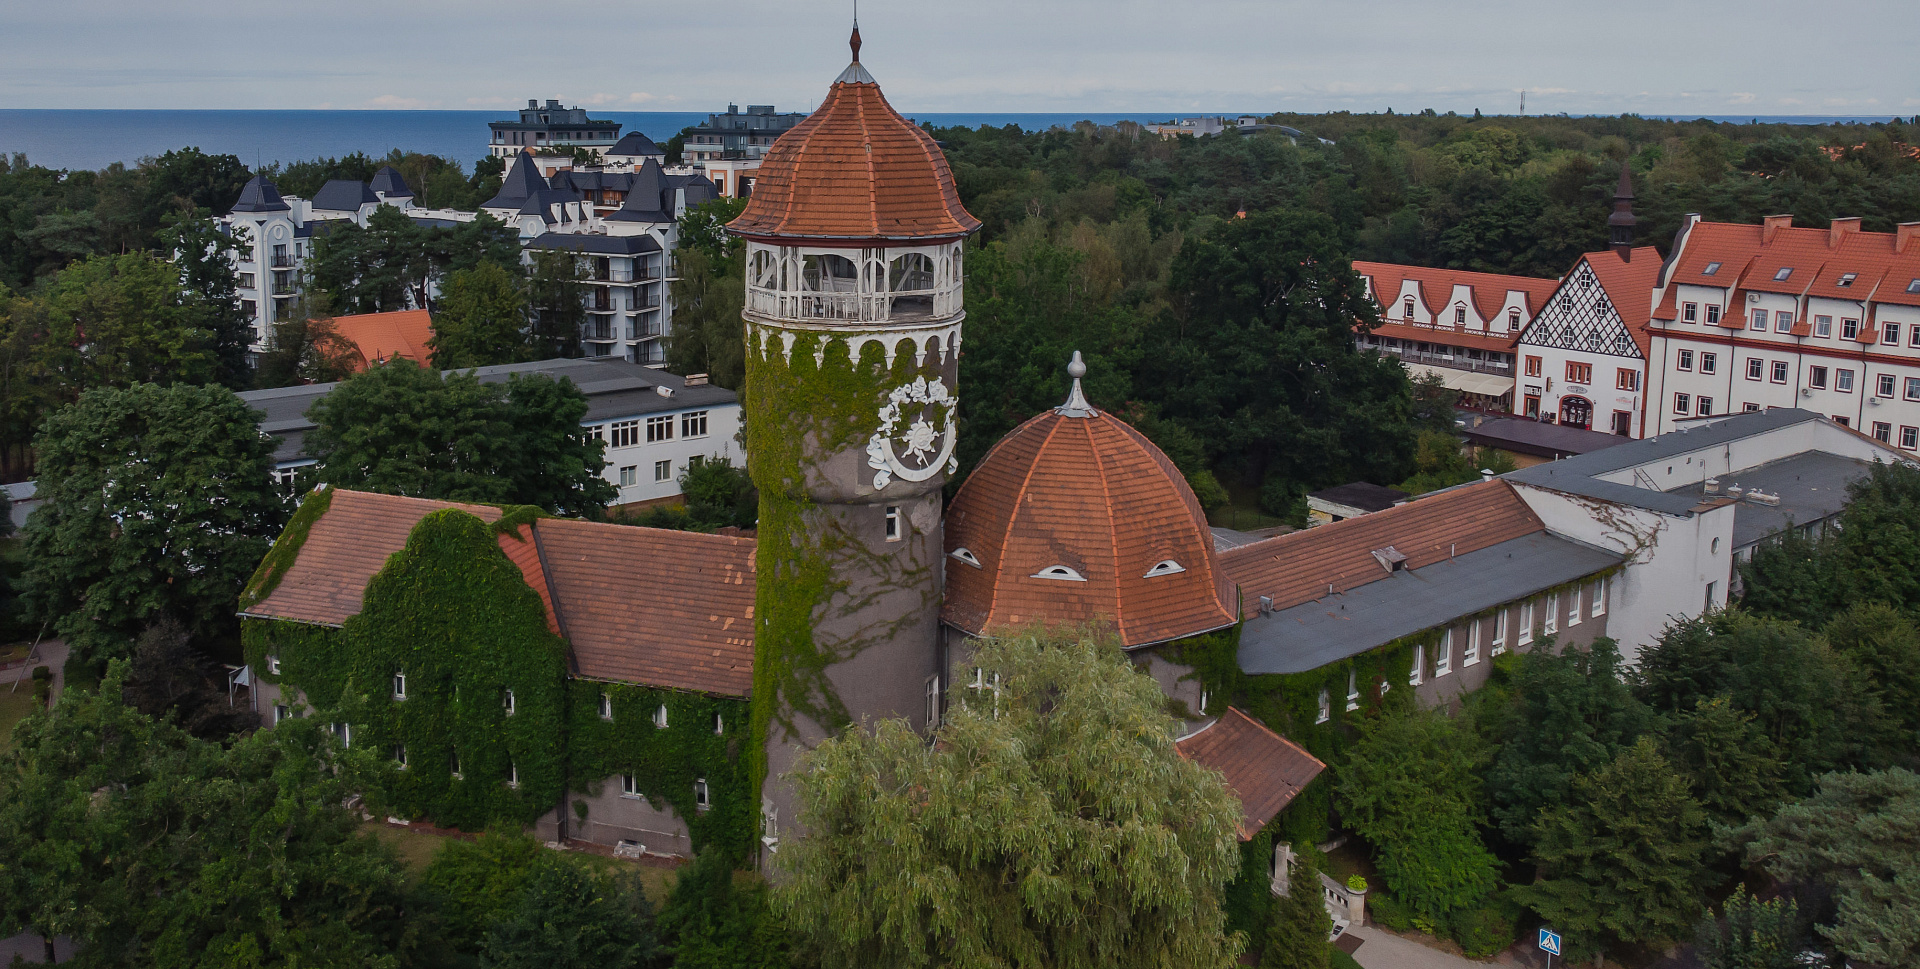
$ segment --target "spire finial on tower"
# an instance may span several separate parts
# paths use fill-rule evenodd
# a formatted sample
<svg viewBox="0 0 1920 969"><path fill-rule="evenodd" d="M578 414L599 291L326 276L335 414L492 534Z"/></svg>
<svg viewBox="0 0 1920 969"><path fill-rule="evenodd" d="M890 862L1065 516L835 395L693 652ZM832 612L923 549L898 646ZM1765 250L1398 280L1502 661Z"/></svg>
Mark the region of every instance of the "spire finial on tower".
<svg viewBox="0 0 1920 969"><path fill-rule="evenodd" d="M1080 379L1088 372L1080 352L1075 350L1068 366L1067 371L1073 382L1066 402L1054 411L1061 416L1083 418L1097 416L1098 412L1093 408L1084 395Z"/></svg>
<svg viewBox="0 0 1920 969"><path fill-rule="evenodd" d="M1630 161L1623 158L1620 177L1614 198L1614 210L1608 220L1610 237L1609 248L1625 261L1630 261L1633 244L1633 230L1638 221L1632 211L1633 194L1631 180Z"/></svg>
<svg viewBox="0 0 1920 969"><path fill-rule="evenodd" d="M861 38L858 23L857 0L854 0L853 11L853 21L850 42L853 63L858 63L860 59Z"/></svg>

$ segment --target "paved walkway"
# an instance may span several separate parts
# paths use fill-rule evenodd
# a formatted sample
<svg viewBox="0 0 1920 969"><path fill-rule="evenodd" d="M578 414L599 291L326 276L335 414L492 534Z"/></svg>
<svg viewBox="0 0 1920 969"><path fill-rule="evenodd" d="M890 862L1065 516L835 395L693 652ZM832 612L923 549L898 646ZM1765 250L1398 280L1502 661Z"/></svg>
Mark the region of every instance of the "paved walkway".
<svg viewBox="0 0 1920 969"><path fill-rule="evenodd" d="M1475 961L1405 939L1377 927L1369 925L1349 928L1348 934L1363 941L1352 956L1363 969L1488 969L1493 963Z"/></svg>
<svg viewBox="0 0 1920 969"><path fill-rule="evenodd" d="M25 962L38 964L44 961L44 939L35 933L24 933L10 938L0 938L0 966L12 965L17 957ZM65 937L56 937L56 960L61 961L70 960L75 952L71 941Z"/></svg>
<svg viewBox="0 0 1920 969"><path fill-rule="evenodd" d="M18 689L29 690L32 685L30 680L33 668L37 666L48 666L52 675L52 695L57 698L64 687L64 666L69 651L64 641L56 639L45 639L38 644L38 655L32 662L7 670L0 670L0 689L10 689L16 680L20 681Z"/></svg>

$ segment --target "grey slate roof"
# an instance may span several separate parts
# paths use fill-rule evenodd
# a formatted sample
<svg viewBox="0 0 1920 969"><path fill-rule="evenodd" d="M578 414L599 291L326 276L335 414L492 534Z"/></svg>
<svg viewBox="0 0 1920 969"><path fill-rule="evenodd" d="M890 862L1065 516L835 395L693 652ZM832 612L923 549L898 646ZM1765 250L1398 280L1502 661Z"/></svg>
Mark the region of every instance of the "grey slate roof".
<svg viewBox="0 0 1920 969"><path fill-rule="evenodd" d="M652 159L648 159L632 175L629 189L621 209L604 217L609 220L655 223L672 221L672 201L668 198L665 178L659 165Z"/></svg>
<svg viewBox="0 0 1920 969"><path fill-rule="evenodd" d="M529 248L552 249L565 249L577 252L606 255L632 255L641 253L662 251L658 241L649 235L627 236L612 236L571 233L545 232L527 244Z"/></svg>
<svg viewBox="0 0 1920 969"><path fill-rule="evenodd" d="M1460 428L1459 433L1474 445L1489 446L1522 454L1553 458L1584 454L1626 443L1631 439L1620 435L1519 418L1491 418L1477 425Z"/></svg>
<svg viewBox="0 0 1920 969"><path fill-rule="evenodd" d="M505 383L512 374L543 374L572 380L588 398L587 422L622 419L643 414L737 404L736 393L714 385L687 387L683 378L613 358L577 358L552 360L478 368L474 371L483 383ZM279 440L274 456L277 464L306 458L302 438L315 425L305 416L309 408L339 384L328 383L244 392L239 395L249 406L264 413L260 429ZM659 386L672 391L671 397L660 395Z"/></svg>
<svg viewBox="0 0 1920 969"><path fill-rule="evenodd" d="M1800 409L1776 408L1765 411L1739 414L1673 432L1511 472L1503 476L1511 482L1643 508L1672 515L1685 515L1699 503L1699 495L1659 491L1601 480L1597 476L1666 459L1805 422L1825 420L1820 414Z"/></svg>
<svg viewBox="0 0 1920 969"><path fill-rule="evenodd" d="M539 174L537 165L528 158L522 158L514 162L504 178L500 189L494 198L483 204L482 208L510 208L518 210L527 199L536 193L550 188L549 184Z"/></svg>
<svg viewBox="0 0 1920 969"><path fill-rule="evenodd" d="M1541 531L1424 567L1395 573L1342 593L1244 621L1237 658L1243 671L1250 674L1306 672L1415 634L1619 565L1624 556Z"/></svg>
<svg viewBox="0 0 1920 969"><path fill-rule="evenodd" d="M664 151L646 135L637 131L632 131L621 138L611 149L607 150L606 155L627 157L651 155L664 157Z"/></svg>
<svg viewBox="0 0 1920 969"><path fill-rule="evenodd" d="M1818 451L1808 451L1719 478L1721 493L1736 484L1744 490L1756 489L1781 498L1779 506L1762 504L1743 499L1736 505L1732 538L1736 550L1786 530L1789 525L1804 526L1839 513L1845 507L1848 483L1869 473L1869 464L1849 457ZM1703 484L1697 482L1671 491L1699 501L1712 497L1705 494Z"/></svg>
<svg viewBox="0 0 1920 969"><path fill-rule="evenodd" d="M1410 493L1365 482L1353 482L1309 493L1308 497L1369 511L1380 511L1411 498Z"/></svg>
<svg viewBox="0 0 1920 969"><path fill-rule="evenodd" d="M236 212L267 212L290 211L290 206L286 204L278 192L276 186L263 175L256 175L245 184L239 197L229 211Z"/></svg>
<svg viewBox="0 0 1920 969"><path fill-rule="evenodd" d="M312 204L316 210L341 211L357 211L362 204L380 202L366 183L349 179L330 179L313 195Z"/></svg>
<svg viewBox="0 0 1920 969"><path fill-rule="evenodd" d="M413 198L413 194L399 172L391 166L383 166L373 177L370 187L374 193L384 193L387 198Z"/></svg>

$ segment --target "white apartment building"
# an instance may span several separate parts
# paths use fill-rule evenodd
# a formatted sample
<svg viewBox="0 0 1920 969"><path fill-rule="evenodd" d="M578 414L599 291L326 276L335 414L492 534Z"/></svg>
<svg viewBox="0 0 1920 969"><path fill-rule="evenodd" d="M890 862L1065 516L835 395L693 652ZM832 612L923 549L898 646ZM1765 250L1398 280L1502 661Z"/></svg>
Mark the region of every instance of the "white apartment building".
<svg viewBox="0 0 1920 969"><path fill-rule="evenodd" d="M1514 341L1544 307L1557 284L1556 280L1356 261L1353 268L1364 278L1368 293L1380 307L1382 325L1357 337L1359 346L1397 355L1416 380L1432 373L1446 386L1462 393L1464 402L1498 411L1512 411L1516 376Z"/></svg>
<svg viewBox="0 0 1920 969"><path fill-rule="evenodd" d="M1521 361L1517 413L1581 429L1606 431L1631 437L1643 436L1642 406L1647 378L1647 322L1652 310L1652 289L1660 267L1660 254L1653 247L1623 248L1584 254L1553 292L1540 314L1521 333L1516 348Z"/></svg>
<svg viewBox="0 0 1920 969"><path fill-rule="evenodd" d="M1902 224L1894 233L1862 231L1859 218L1834 219L1826 228L1795 228L1789 215L1769 217L1759 226L1706 222L1693 214L1683 225L1654 294L1657 307L1650 326L1656 377L1650 389L1649 426L1660 433L1717 413L1792 406L1819 413L1902 450L1920 450L1920 223Z"/></svg>
<svg viewBox="0 0 1920 969"><path fill-rule="evenodd" d="M513 375L541 374L571 380L587 397L588 409L581 426L606 443L604 477L619 490L615 504L658 502L679 496L679 478L691 464L720 458L744 466L744 455L740 441L741 409L736 393L707 383L703 375L683 378L614 358L553 360L479 368L474 371L484 383L504 383ZM316 425L305 416L312 405L338 385L326 383L241 393L242 399L265 415L260 430L276 439L274 479L290 492L304 486L300 470L316 463L304 450L304 435Z"/></svg>

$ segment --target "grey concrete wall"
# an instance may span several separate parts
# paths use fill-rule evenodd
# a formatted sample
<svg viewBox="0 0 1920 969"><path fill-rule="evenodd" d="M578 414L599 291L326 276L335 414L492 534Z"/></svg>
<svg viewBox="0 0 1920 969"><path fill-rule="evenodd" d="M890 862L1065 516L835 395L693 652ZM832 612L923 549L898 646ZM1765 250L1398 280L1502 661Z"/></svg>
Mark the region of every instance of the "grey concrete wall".
<svg viewBox="0 0 1920 969"><path fill-rule="evenodd" d="M575 792L569 796L569 836L612 847L622 840L639 842L650 853L692 858L693 853L688 826L664 803L657 810L645 798L621 794L621 778L616 775L603 780L598 794ZM585 801L588 806L587 820L582 822L572 806L572 801Z"/></svg>

